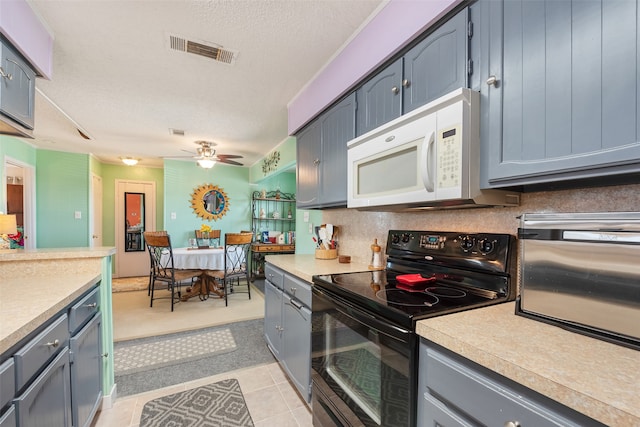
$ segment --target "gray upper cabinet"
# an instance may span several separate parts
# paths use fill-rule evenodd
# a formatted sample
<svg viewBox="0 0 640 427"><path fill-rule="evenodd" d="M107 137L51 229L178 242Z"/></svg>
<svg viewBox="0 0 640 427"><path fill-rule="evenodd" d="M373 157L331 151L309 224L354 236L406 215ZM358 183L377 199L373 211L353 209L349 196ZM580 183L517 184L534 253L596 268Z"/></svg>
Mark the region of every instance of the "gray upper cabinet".
<svg viewBox="0 0 640 427"><path fill-rule="evenodd" d="M297 208L320 208L346 206L347 194L347 142L355 137L355 93L352 93L320 116L304 129L297 137Z"/></svg>
<svg viewBox="0 0 640 427"><path fill-rule="evenodd" d="M9 118L17 122L28 129L33 129L34 123L35 81L35 73L28 64L4 39L0 38L0 55L1 59L0 64L0 113Z"/></svg>
<svg viewBox="0 0 640 427"><path fill-rule="evenodd" d="M357 91L357 136L362 135L451 91L461 87L468 87L468 66L469 14L468 9L465 8L443 24L389 66L366 81Z"/></svg>
<svg viewBox="0 0 640 427"><path fill-rule="evenodd" d="M482 122L481 136L484 152L482 179L484 187L495 187L547 183L636 172L640 170L640 119L639 58L638 5L636 1L571 1L481 0L478 10L481 16L476 23L482 33L481 57L485 59L481 64Z"/></svg>

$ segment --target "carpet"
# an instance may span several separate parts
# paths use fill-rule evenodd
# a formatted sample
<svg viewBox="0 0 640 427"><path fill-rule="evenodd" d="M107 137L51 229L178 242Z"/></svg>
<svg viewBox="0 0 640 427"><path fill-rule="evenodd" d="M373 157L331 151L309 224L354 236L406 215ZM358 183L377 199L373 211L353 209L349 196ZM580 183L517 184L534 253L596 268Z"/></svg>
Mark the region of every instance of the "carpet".
<svg viewBox="0 0 640 427"><path fill-rule="evenodd" d="M140 427L162 427L166 426L187 427L215 427L219 426L238 427L250 427L254 426L237 379L229 379L149 401L144 405L140 421Z"/></svg>
<svg viewBox="0 0 640 427"><path fill-rule="evenodd" d="M157 368L200 358L212 356L236 350L236 344L230 329L224 328L214 330L194 331L178 334L165 335L148 340L138 341L140 340L118 342L114 343L114 368L116 376Z"/></svg>
<svg viewBox="0 0 640 427"><path fill-rule="evenodd" d="M230 331L236 346L235 350L216 354L209 354L189 360L178 360L159 367L122 373L116 372L115 379L119 396L126 396L158 389L235 370L268 363L274 363L275 359L267 347L264 338L264 319L253 320L231 323L215 327L197 330L199 334L227 329ZM149 337L130 341L128 345L133 345L150 343L164 337ZM171 339L189 333L172 334ZM114 349L119 348L121 343L114 343Z"/></svg>

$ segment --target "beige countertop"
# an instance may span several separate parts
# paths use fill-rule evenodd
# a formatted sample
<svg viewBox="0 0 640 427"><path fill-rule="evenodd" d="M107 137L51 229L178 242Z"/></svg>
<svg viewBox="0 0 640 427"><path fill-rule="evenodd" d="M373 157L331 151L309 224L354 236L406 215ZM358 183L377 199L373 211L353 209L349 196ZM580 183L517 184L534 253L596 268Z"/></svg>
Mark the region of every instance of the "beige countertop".
<svg viewBox="0 0 640 427"><path fill-rule="evenodd" d="M366 271L368 268L368 264L354 262L348 263L339 263L337 258L332 260L316 259L314 255L303 255L286 254L282 255L266 255L266 261L273 265L282 269L308 282L312 282L312 276L322 274L334 274L352 272Z"/></svg>
<svg viewBox="0 0 640 427"><path fill-rule="evenodd" d="M515 302L497 305L419 321L416 328L419 335L521 384L609 426L640 426L640 352L635 350L577 334L552 325L515 315Z"/></svg>
<svg viewBox="0 0 640 427"><path fill-rule="evenodd" d="M77 298L101 279L102 258L116 253L114 248L104 247L100 248L71 248L0 251L0 354L12 347Z"/></svg>

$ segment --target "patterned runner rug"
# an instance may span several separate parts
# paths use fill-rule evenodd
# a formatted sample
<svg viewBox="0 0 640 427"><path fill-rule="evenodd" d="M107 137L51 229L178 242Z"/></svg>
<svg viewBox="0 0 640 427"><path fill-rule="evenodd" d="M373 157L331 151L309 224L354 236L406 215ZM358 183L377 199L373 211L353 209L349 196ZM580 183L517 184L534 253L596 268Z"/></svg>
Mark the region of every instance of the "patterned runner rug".
<svg viewBox="0 0 640 427"><path fill-rule="evenodd" d="M124 375L171 365L181 361L188 361L230 352L236 350L236 343L230 328L213 330L201 330L168 335L149 339L116 342L114 346L114 369L116 375Z"/></svg>
<svg viewBox="0 0 640 427"><path fill-rule="evenodd" d="M254 426L237 379L229 379L215 383L174 394L153 400L146 403L143 409L140 421L140 427L158 427L169 426L192 427L250 427Z"/></svg>

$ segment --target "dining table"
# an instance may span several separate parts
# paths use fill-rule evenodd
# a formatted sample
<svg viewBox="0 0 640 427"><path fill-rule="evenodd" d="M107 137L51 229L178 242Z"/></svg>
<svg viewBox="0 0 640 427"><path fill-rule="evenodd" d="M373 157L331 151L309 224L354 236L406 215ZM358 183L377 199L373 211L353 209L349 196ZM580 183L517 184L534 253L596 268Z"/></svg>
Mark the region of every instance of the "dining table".
<svg viewBox="0 0 640 427"><path fill-rule="evenodd" d="M224 291L214 278L205 274L209 270L225 270L225 247L196 248L198 247L173 248L173 264L175 269L184 269L201 270L202 273L196 282L188 288L186 292L181 294L181 300L186 301L191 298L197 296L202 300L206 300L212 293L223 299L224 295ZM239 254L230 251L227 256L235 259L229 259L229 264L238 259Z"/></svg>

